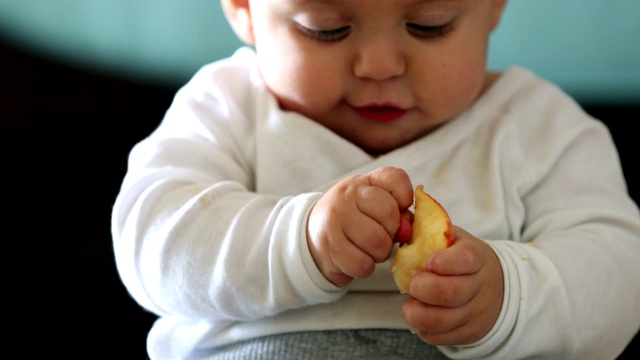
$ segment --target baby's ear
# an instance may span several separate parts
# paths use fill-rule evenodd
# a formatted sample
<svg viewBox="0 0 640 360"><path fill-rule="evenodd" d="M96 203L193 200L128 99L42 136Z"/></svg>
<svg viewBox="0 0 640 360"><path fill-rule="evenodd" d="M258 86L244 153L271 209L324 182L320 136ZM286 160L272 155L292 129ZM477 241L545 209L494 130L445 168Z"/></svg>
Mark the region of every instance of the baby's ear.
<svg viewBox="0 0 640 360"><path fill-rule="evenodd" d="M240 40L241 40L248 45L255 45L255 40L251 18L251 12L249 2L249 0L221 0L222 6L226 17L232 28Z"/></svg>
<svg viewBox="0 0 640 360"><path fill-rule="evenodd" d="M502 16L502 14L506 5L508 1L506 0L495 0L494 3L494 7L492 17L493 15L491 28L492 32L498 25Z"/></svg>

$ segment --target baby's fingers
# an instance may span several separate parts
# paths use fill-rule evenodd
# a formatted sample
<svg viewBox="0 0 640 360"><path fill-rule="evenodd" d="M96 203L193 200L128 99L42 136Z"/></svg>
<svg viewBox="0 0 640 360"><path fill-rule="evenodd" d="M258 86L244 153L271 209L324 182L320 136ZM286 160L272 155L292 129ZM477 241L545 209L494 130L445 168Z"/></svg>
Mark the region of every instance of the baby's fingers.
<svg viewBox="0 0 640 360"><path fill-rule="evenodd" d="M391 167L382 167L371 172L366 175L370 184L373 186L381 188L390 193L397 203L399 208L403 210L407 209L413 204L413 186L408 174L402 169Z"/></svg>
<svg viewBox="0 0 640 360"><path fill-rule="evenodd" d="M345 236L357 247L363 252L371 257L377 263L385 261L388 259L393 249L392 235L379 223L368 216L361 214L358 216L354 216L352 220L344 230ZM395 220L396 224L399 220Z"/></svg>
<svg viewBox="0 0 640 360"><path fill-rule="evenodd" d="M424 303L434 306L450 308L463 306L471 301L478 292L482 285L475 276L441 276L428 272L418 271L412 277L409 286L409 292L412 297Z"/></svg>
<svg viewBox="0 0 640 360"><path fill-rule="evenodd" d="M389 192L379 187L371 186L362 186L356 201L358 211L368 217L386 231L388 241L391 242L399 227L401 217L400 210L396 201ZM366 227L360 227L357 229L366 229ZM370 226L375 224L366 224Z"/></svg>
<svg viewBox="0 0 640 360"><path fill-rule="evenodd" d="M468 322L465 309L441 307L422 302L409 296L403 305L402 311L403 316L408 325L424 340L432 344L442 345L446 345L460 344L459 339L452 341L451 337L456 337L457 330Z"/></svg>
<svg viewBox="0 0 640 360"><path fill-rule="evenodd" d="M468 275L476 273L482 269L487 251L492 252L492 250L482 241L474 237L459 227L454 226L456 237L456 242L449 247L436 252L432 256L428 262L427 269L432 272L441 275Z"/></svg>
<svg viewBox="0 0 640 360"><path fill-rule="evenodd" d="M347 284L352 278L361 279L370 276L373 272L375 268L375 262L370 256L363 252L352 243L343 241L341 249L336 251L340 251L340 254L336 253L331 256L336 267L341 272L335 275L338 280L341 274L347 278L342 279L345 283L338 284L334 281L339 287Z"/></svg>

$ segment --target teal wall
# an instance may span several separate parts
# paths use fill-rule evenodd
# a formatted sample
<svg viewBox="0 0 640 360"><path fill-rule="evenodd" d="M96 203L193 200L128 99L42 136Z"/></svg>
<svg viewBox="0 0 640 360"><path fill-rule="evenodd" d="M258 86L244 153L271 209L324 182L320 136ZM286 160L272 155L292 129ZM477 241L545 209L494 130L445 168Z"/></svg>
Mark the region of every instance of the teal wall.
<svg viewBox="0 0 640 360"><path fill-rule="evenodd" d="M175 87L185 82L203 64L231 54L240 44L231 31L222 14L218 0L0 0L0 37L43 55L79 66L112 72L126 77ZM513 64L523 65L558 84L582 102L592 104L603 103L640 104L640 0L510 0L503 21L492 37L490 66L495 69L504 69Z"/></svg>

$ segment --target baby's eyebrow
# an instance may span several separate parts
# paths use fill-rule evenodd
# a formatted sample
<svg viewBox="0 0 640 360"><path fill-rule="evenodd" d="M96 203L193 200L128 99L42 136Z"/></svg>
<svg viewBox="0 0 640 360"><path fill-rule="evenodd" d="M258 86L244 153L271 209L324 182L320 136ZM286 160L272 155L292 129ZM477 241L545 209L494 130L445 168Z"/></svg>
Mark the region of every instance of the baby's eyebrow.
<svg viewBox="0 0 640 360"><path fill-rule="evenodd" d="M295 0L293 1L297 4L314 3L329 3L329 4L337 2L341 0ZM346 1L347 0L343 0L342 2Z"/></svg>
<svg viewBox="0 0 640 360"><path fill-rule="evenodd" d="M406 6L410 6L428 3L453 3L460 2L463 0L390 0L399 3ZM336 4L348 2L353 0L294 0L295 4L317 3ZM373 0L376 1L385 1L383 0Z"/></svg>
<svg viewBox="0 0 640 360"><path fill-rule="evenodd" d="M330 8L351 8L356 6L363 0L291 0L290 4L304 8L313 8L322 9L323 7ZM422 6L429 7L441 7L458 6L468 1L478 1L476 0L368 0L371 1L391 1L397 5L397 6L409 8L417 8Z"/></svg>
<svg viewBox="0 0 640 360"><path fill-rule="evenodd" d="M406 1L407 5L416 5L428 3L436 4L437 3L459 3L465 1L463 0L398 0L401 1Z"/></svg>

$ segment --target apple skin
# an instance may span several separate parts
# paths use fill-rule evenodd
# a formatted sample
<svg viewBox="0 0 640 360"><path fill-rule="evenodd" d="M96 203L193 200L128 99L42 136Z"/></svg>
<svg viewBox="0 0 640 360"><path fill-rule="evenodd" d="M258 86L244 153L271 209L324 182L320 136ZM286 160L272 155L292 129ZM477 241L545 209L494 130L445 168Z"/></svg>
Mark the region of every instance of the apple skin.
<svg viewBox="0 0 640 360"><path fill-rule="evenodd" d="M411 240L407 243L399 245L391 264L391 270L393 278L401 293L408 294L408 284L412 274L416 271L424 271L432 254L453 244L455 240L455 234L451 220L448 214L438 201L425 192L422 184L415 188L415 198L414 217Z"/></svg>

